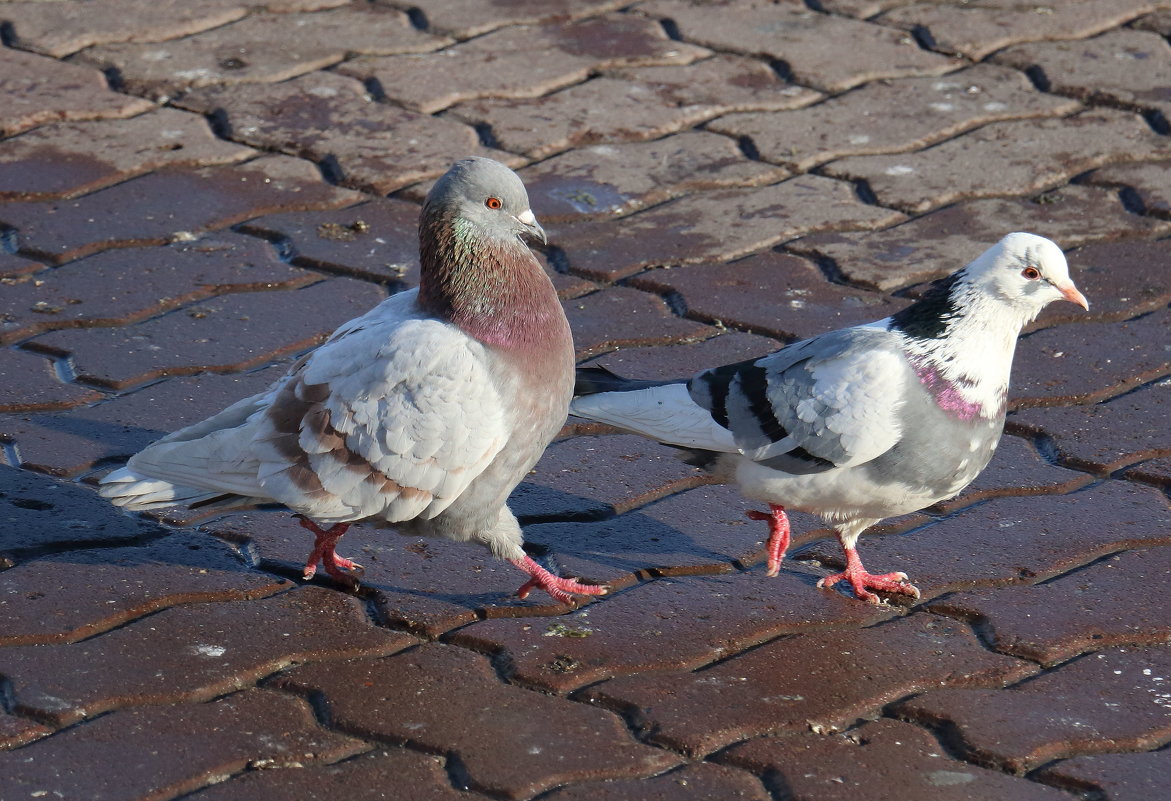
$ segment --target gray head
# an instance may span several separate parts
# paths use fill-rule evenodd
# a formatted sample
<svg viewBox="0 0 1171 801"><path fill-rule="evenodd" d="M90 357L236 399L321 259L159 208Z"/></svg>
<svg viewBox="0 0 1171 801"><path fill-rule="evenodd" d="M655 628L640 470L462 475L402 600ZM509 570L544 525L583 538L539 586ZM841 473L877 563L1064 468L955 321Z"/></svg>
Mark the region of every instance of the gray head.
<svg viewBox="0 0 1171 801"><path fill-rule="evenodd" d="M469 157L456 162L436 183L428 194L424 207L425 219L436 213L468 221L491 236L503 239L522 236L533 236L546 243L546 235L530 208L527 193L521 180L512 170L497 161L481 157Z"/></svg>

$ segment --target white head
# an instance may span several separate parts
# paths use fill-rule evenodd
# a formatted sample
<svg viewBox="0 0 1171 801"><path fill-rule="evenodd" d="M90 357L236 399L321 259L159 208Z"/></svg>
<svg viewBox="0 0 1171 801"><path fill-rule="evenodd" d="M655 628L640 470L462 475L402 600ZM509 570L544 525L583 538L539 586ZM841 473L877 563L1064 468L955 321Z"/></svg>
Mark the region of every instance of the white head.
<svg viewBox="0 0 1171 801"><path fill-rule="evenodd" d="M1060 248L1050 240L1033 234L1017 232L1009 234L965 268L964 272L972 287L985 292L1015 307L1026 320L1031 320L1050 302L1064 299L1088 309L1088 302L1069 277L1067 262Z"/></svg>

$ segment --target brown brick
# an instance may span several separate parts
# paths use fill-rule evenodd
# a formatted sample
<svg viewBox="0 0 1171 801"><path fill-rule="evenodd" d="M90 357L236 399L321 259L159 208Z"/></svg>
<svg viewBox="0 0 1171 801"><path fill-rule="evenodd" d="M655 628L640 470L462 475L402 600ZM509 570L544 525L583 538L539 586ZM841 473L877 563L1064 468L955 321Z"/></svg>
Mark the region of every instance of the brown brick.
<svg viewBox="0 0 1171 801"><path fill-rule="evenodd" d="M910 36L893 29L848 18L816 13L799 3L761 5L745 0L715 6L674 0L656 0L638 7L642 13L671 20L685 40L722 50L763 55L782 62L798 83L835 93L869 81L913 75L934 75L949 71L958 64L952 59L921 49ZM834 47L825 47L827 41L834 42Z"/></svg>
<svg viewBox="0 0 1171 801"><path fill-rule="evenodd" d="M109 120L48 125L0 143L0 199L38 200L56 196L74 196L99 189L162 167L196 167L238 162L255 155L257 151L215 138L204 119L167 107L153 112L122 120ZM62 4L36 3L40 6Z"/></svg>
<svg viewBox="0 0 1171 801"><path fill-rule="evenodd" d="M257 147L281 151L328 165L342 183L382 194L445 172L456 158L471 155L488 156L515 166L521 159L480 145L473 128L448 119L433 117L388 104L372 102L361 82L329 72L317 72L273 86L261 85L203 89L178 101L186 108L226 115L234 138Z"/></svg>
<svg viewBox="0 0 1171 801"><path fill-rule="evenodd" d="M850 282L887 291L947 275L970 262L1011 231L1032 231L1050 238L1067 248L1129 236L1140 236L1166 227L1157 221L1128 213L1112 191L1082 186L1066 186L1030 199L990 199L961 202L882 231L816 234L789 243L785 249L830 260L836 269ZM1094 313L1101 301L1117 311L1118 305L1087 286L1095 300ZM1128 276L1148 270L1132 258L1124 265ZM1105 286L1114 286L1113 262L1109 274L1098 276ZM1085 280L1084 273L1073 273L1080 286ZM1152 278L1135 278L1150 287Z"/></svg>
<svg viewBox="0 0 1171 801"><path fill-rule="evenodd" d="M622 216L680 195L698 191L777 182L789 175L785 169L747 159L732 139L705 131L691 130L651 142L592 146L573 150L520 170L534 208L543 222L562 222L577 219Z"/></svg>
<svg viewBox="0 0 1171 801"><path fill-rule="evenodd" d="M1114 648L1090 654L1001 692L984 689L939 689L899 704L898 715L930 725L946 725L954 734L951 739L967 759L1019 774L1057 758L1112 751L1149 749L1161 744L1171 735L1171 685L1171 648L1166 643L1140 648Z"/></svg>
<svg viewBox="0 0 1171 801"><path fill-rule="evenodd" d="M704 369L763 356L775 351L780 345L777 341L754 335L733 331L726 331L699 342L657 346L623 347L590 360L589 364L600 364L625 377L641 379L668 380L688 377Z"/></svg>
<svg viewBox="0 0 1171 801"><path fill-rule="evenodd" d="M146 100L116 93L108 89L105 78L100 71L5 47L0 47L0 96L5 97L5 111L0 123L0 136L11 136L44 123L66 120L89 120L130 117L153 108L153 104Z"/></svg>
<svg viewBox="0 0 1171 801"><path fill-rule="evenodd" d="M264 156L242 165L210 167L191 170L165 168L74 200L0 204L0 219L17 230L17 241L24 255L58 264L108 248L159 244L187 240L202 233L227 227L243 220L270 213L311 208L334 208L352 204L361 198L360 194L324 183L311 163L284 156Z"/></svg>
<svg viewBox="0 0 1171 801"><path fill-rule="evenodd" d="M579 359L605 351L628 346L693 342L716 333L707 326L675 317L660 298L625 287L611 287L587 296L563 302L572 329Z"/></svg>
<svg viewBox="0 0 1171 801"><path fill-rule="evenodd" d="M429 51L451 41L413 29L405 13L382 5L354 4L310 14L253 14L230 24L173 41L99 45L90 48L76 58L92 65L115 68L127 90L164 100L193 87L259 82L276 83L341 62L350 53L383 54Z"/></svg>
<svg viewBox="0 0 1171 801"><path fill-rule="evenodd" d="M1166 778L1171 767L1171 750L1164 748L1150 753L1125 754L1105 754L1076 757L1044 767L1036 774L1039 779L1077 791L1089 789L1100 791L1113 801L1144 801L1157 797L1166 788Z"/></svg>
<svg viewBox="0 0 1171 801"><path fill-rule="evenodd" d="M338 67L340 73L364 80L375 79L386 96L396 103L430 115L455 103L482 97L536 97L586 79L593 72L612 67L663 64L684 64L711 53L705 49L669 40L656 22L632 15L611 14L569 23L561 22L539 26L509 27L427 54L356 58Z"/></svg>
<svg viewBox="0 0 1171 801"><path fill-rule="evenodd" d="M10 714L0 709L0 751L7 749L19 747L51 733L51 728L30 719Z"/></svg>
<svg viewBox="0 0 1171 801"><path fill-rule="evenodd" d="M746 801L768 801L772 796L766 792L758 780L734 768L707 763L695 763L652 778L640 780L612 780L602 783L584 784L558 790L545 797L550 801L665 801L669 799L685 799L689 801L730 801L737 798Z"/></svg>
<svg viewBox="0 0 1171 801"><path fill-rule="evenodd" d="M732 748L716 757L721 762L768 776L774 786L785 786L795 799L817 799L821 801L849 801L863 795L918 801L1060 801L1069 797L1058 790L951 758L933 735L919 727L887 718L865 724L845 734L758 738Z"/></svg>
<svg viewBox="0 0 1171 801"><path fill-rule="evenodd" d="M0 662L11 687L15 707L61 726L113 709L131 706L206 700L246 686L291 664L389 654L418 642L412 637L371 626L361 602L350 596L317 587L305 587L260 600L205 603L174 607L80 643L15 646L0 649ZM86 665L80 672L72 665Z"/></svg>
<svg viewBox="0 0 1171 801"><path fill-rule="evenodd" d="M450 753L458 757L467 772L469 789L510 799L523 799L563 783L611 778L634 778L657 774L679 762L678 757L634 742L619 718L603 710L502 684L486 659L463 649L432 642L390 658L306 666L291 670L276 680L280 688L322 694L334 726L341 730L394 743L410 742L414 748L433 753ZM510 732L506 737L485 737L485 732Z"/></svg>
<svg viewBox="0 0 1171 801"><path fill-rule="evenodd" d="M1119 25L1156 7L1158 3L1147 0L1083 0L1077 3L1024 4L1013 2L997 2L971 6L963 4L923 4L903 6L882 15L878 22L921 30L933 47L979 60L996 50L1020 42L1086 38Z"/></svg>
<svg viewBox="0 0 1171 801"><path fill-rule="evenodd" d="M253 689L204 704L155 707L116 712L68 730L14 752L0 752L0 766L8 790L30 799L38 792L57 798L100 798L115 801L172 798L207 785L250 766L293 767L316 761L331 762L363 751L365 743L320 728L308 703L285 694Z"/></svg>
<svg viewBox="0 0 1171 801"><path fill-rule="evenodd" d="M1025 76L1014 70L986 64L980 64L944 76L875 82L809 107L789 111L727 115L706 125L706 129L734 136L748 137L762 158L803 172L832 159L848 156L917 150L980 125L999 120L1062 115L1077 110L1079 103L1034 91Z"/></svg>
<svg viewBox="0 0 1171 801"><path fill-rule="evenodd" d="M572 223L550 227L550 241L565 252L571 270L596 280L616 280L651 266L673 265L729 260L756 252L793 238L818 231L883 227L901 221L901 213L861 203L849 184L807 174L770 186L748 189L726 189L681 198L621 220Z"/></svg>
<svg viewBox="0 0 1171 801"><path fill-rule="evenodd" d="M910 212L922 212L964 199L1002 195L1025 195L1063 184L1080 172L1114 163L1148 160L1171 155L1171 144L1150 129L1138 115L1105 109L1087 111L1068 118L994 123L914 154L849 157L829 164L823 169L834 177L865 181L881 203Z"/></svg>
<svg viewBox="0 0 1171 801"><path fill-rule="evenodd" d="M18 350L6 349L0 351L0 414L5 414L66 409L100 400L103 395L93 389L62 381L53 358Z"/></svg>
<svg viewBox="0 0 1171 801"><path fill-rule="evenodd" d="M1095 185L1108 186L1122 186L1132 206L1136 206L1151 214L1167 219L1171 219L1171 161L1162 163L1145 163L1114 166L1095 171L1087 177L1087 182Z"/></svg>
<svg viewBox="0 0 1171 801"><path fill-rule="evenodd" d="M464 39L507 25L524 25L553 22L567 22L613 10L627 4L627 0L510 0L506 6L485 5L477 0L428 0L424 8L419 8L427 23L428 29L436 29Z"/></svg>
<svg viewBox="0 0 1171 801"><path fill-rule="evenodd" d="M612 679L587 689L583 695L593 703L622 711L646 733L646 740L698 757L738 741L763 734L842 729L909 694L941 686L996 686L1036 671L1029 663L987 652L966 625L920 613L867 629L808 633L780 639L697 672Z"/></svg>

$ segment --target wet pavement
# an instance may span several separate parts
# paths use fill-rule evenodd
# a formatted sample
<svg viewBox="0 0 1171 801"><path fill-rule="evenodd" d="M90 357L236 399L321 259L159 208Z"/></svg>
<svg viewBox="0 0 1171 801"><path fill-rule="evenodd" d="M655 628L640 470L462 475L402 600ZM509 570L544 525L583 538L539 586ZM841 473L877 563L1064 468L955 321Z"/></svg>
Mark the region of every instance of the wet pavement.
<svg viewBox="0 0 1171 801"><path fill-rule="evenodd" d="M858 0L702 3L683 0L436 0L412 3L333 0L0 2L0 581L0 797L123 801L313 799L676 801L881 799L1149 801L1171 785L1171 117L1171 1L1140 0L959 3ZM637 377L670 377L765 353L801 336L883 317L1014 229L1059 241L1092 309L1049 308L1019 343L1007 433L991 466L960 498L886 524L860 541L868 567L907 572L924 594L913 606L877 608L814 584L842 564L840 551L818 519L794 514L795 550L776 579L763 574L765 526L744 516L751 505L649 441L572 421L511 500L543 562L561 572L612 584L613 594L568 613L541 596L513 597L523 575L474 547L355 527L341 551L368 566L360 593L297 579L309 536L280 511L130 517L95 496L93 481L152 440L264 387L337 325L417 280L415 227L420 199L453 159L486 154L517 168L551 237L544 257L572 324L580 357Z"/></svg>

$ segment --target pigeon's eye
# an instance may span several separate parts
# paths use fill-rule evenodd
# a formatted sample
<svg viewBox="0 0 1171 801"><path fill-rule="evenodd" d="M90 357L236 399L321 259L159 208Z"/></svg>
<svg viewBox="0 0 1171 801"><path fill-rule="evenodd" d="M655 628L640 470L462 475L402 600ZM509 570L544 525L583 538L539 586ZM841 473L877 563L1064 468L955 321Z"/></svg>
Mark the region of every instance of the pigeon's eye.
<svg viewBox="0 0 1171 801"><path fill-rule="evenodd" d="M500 198L492 196L494 197L488 197L485 202L486 207L493 210L497 210L501 208L503 204Z"/></svg>
<svg viewBox="0 0 1171 801"><path fill-rule="evenodd" d="M1027 280L1036 280L1040 278L1041 274L1039 270L1032 266L1028 266L1021 273Z"/></svg>

